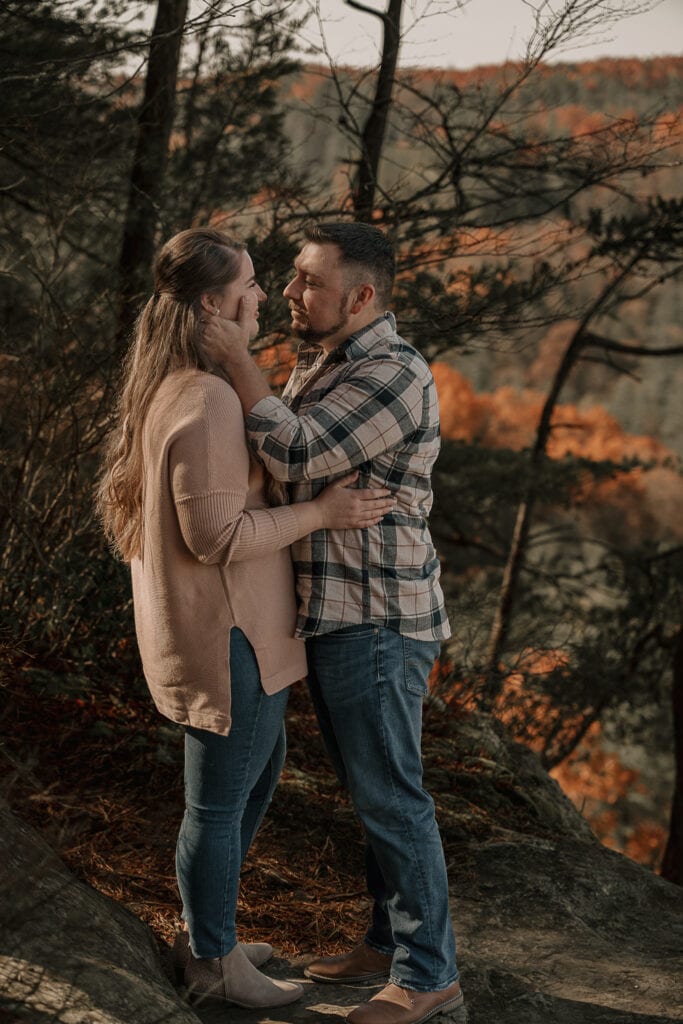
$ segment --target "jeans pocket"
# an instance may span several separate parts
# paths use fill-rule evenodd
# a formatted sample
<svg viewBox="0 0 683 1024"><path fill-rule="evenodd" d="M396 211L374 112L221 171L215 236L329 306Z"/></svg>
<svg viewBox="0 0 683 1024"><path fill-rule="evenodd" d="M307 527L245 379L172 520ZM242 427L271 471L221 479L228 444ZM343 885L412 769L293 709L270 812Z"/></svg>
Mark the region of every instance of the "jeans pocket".
<svg viewBox="0 0 683 1024"><path fill-rule="evenodd" d="M420 670L420 666L413 662L406 662L405 669L405 677L406 689L411 693L422 696L426 695L428 691L427 681Z"/></svg>
<svg viewBox="0 0 683 1024"><path fill-rule="evenodd" d="M439 642L417 640L409 637L402 637L404 662L405 685L408 692L424 697L428 692L428 678L434 663L435 659L439 652L440 646Z"/></svg>

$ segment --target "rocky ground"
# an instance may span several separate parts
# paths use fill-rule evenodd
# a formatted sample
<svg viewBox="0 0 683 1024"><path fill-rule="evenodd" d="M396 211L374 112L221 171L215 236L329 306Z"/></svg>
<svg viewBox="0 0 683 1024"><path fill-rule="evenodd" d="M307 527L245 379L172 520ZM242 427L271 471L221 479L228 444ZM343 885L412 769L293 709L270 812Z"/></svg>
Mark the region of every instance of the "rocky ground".
<svg viewBox="0 0 683 1024"><path fill-rule="evenodd" d="M469 1024L666 1024L683 1020L683 892L625 858L602 847L528 750L507 743L486 719L466 719L431 737L425 758L428 785L436 793L451 881L452 903ZM305 999L274 1014L212 1006L187 1007L171 985L165 948L158 954L151 932L122 907L75 879L36 833L4 809L0 823L0 859L4 866L0 904L2 926L0 1021L77 1024L150 1024L162 1021L245 1024L290 1024L337 1019L375 990L353 986L323 986L305 982ZM276 958L267 969L276 976L301 978L307 957ZM461 765L468 762L470 782L465 783L447 757L456 742ZM281 807L301 796L296 779L290 777ZM348 814L337 807L327 823L332 832Z"/></svg>

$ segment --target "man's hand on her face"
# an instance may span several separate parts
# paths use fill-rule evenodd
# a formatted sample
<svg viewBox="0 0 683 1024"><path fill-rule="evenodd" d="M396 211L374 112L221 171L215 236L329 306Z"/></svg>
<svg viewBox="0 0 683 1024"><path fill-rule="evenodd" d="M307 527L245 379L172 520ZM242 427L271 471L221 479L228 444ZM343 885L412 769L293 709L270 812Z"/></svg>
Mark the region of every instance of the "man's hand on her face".
<svg viewBox="0 0 683 1024"><path fill-rule="evenodd" d="M249 340L254 333L254 326L258 303L256 294L250 291L240 299L237 320L231 320L217 313L205 319L203 325L203 346L207 357L214 364L223 364L246 353Z"/></svg>

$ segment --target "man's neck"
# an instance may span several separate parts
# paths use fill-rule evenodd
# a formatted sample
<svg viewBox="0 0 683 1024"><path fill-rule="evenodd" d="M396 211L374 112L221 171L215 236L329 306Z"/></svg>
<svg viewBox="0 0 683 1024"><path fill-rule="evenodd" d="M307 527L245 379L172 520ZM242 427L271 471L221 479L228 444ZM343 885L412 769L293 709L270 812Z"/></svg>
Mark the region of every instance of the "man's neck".
<svg viewBox="0 0 683 1024"><path fill-rule="evenodd" d="M383 312L375 310L368 311L366 315L358 318L351 327L347 324L342 334L336 334L324 339L320 341L320 346L327 356L352 336L359 333L383 316Z"/></svg>

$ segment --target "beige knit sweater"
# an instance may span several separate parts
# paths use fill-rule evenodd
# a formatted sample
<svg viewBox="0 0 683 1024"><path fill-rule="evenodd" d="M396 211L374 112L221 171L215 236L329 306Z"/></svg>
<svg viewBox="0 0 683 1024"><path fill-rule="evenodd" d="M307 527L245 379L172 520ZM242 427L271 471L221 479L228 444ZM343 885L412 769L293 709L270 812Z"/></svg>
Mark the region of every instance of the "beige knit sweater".
<svg viewBox="0 0 683 1024"><path fill-rule="evenodd" d="M231 386L217 377L197 370L181 370L166 377L154 397L143 427L144 479L142 555L131 563L136 630L145 676L158 710L173 721L227 735L231 724L229 636L232 625L242 629L255 649L265 693L274 693L306 675L304 643L294 638L296 611L293 574L289 546L302 532L292 507L266 508L263 469L249 457L240 402Z"/></svg>

